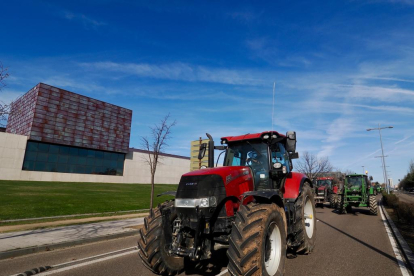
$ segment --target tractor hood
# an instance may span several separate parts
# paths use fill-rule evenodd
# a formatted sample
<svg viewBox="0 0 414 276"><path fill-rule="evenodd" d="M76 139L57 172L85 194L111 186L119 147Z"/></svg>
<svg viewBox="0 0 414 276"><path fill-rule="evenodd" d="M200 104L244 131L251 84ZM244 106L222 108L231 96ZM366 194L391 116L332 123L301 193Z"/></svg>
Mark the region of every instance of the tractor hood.
<svg viewBox="0 0 414 276"><path fill-rule="evenodd" d="M177 198L184 197L193 197L212 196L220 190L220 194L224 191L227 196L238 196L244 192L253 190L253 182L250 169L249 167L241 166L226 166L228 167L207 168L194 171L182 175L177 192Z"/></svg>
<svg viewBox="0 0 414 276"><path fill-rule="evenodd" d="M328 187L324 186L320 186L319 188L318 186L318 191L323 191Z"/></svg>

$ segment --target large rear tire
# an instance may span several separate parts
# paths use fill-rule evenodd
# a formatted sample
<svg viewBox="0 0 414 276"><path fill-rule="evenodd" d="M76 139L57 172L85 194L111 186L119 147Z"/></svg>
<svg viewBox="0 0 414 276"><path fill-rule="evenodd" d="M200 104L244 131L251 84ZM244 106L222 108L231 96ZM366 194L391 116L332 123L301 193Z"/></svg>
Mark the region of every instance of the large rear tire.
<svg viewBox="0 0 414 276"><path fill-rule="evenodd" d="M338 195L338 200L337 204L338 210L340 214L345 214L347 213L347 209L344 205L344 195Z"/></svg>
<svg viewBox="0 0 414 276"><path fill-rule="evenodd" d="M378 209L376 196L372 195L370 196L369 197L369 211L371 215L378 215Z"/></svg>
<svg viewBox="0 0 414 276"><path fill-rule="evenodd" d="M300 194L295 203L296 217L296 221L294 227L296 234L296 240L302 244L296 249L297 253L301 253L306 254L311 253L315 245L316 239L316 225L314 197L309 183L306 182L303 186L302 192Z"/></svg>
<svg viewBox="0 0 414 276"><path fill-rule="evenodd" d="M329 198L330 205L328 206L331 208L335 208L335 194L331 194Z"/></svg>
<svg viewBox="0 0 414 276"><path fill-rule="evenodd" d="M285 270L287 226L284 210L275 204L266 204L250 203L247 205L242 205L236 215L229 241L229 247L227 254L229 259L228 270L231 275L240 276L268 276L283 275Z"/></svg>
<svg viewBox="0 0 414 276"><path fill-rule="evenodd" d="M139 255L144 265L155 273L163 275L175 275L184 269L184 258L181 257L169 256L165 249L165 238L162 221L161 208L171 208L171 225L176 216L176 213L173 201L168 201L153 209L151 214L144 219L144 227L140 229L139 237L138 241Z"/></svg>

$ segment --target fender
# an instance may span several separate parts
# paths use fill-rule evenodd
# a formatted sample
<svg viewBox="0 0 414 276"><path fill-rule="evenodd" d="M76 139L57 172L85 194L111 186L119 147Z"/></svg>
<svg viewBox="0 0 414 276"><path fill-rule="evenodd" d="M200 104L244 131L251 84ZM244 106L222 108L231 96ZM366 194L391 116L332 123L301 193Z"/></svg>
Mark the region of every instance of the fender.
<svg viewBox="0 0 414 276"><path fill-rule="evenodd" d="M296 199L299 195L301 190L302 190L304 183L307 182L310 184L311 188L313 188L313 184L312 183L305 174L300 173L296 172L292 172L288 174L284 187L284 199L292 199L296 200Z"/></svg>
<svg viewBox="0 0 414 276"><path fill-rule="evenodd" d="M265 190L261 191L249 191L242 194L242 202L245 203L245 198L250 197L252 197L257 201L273 202L277 204L279 206L283 208L284 208L283 200L279 194L279 191L275 190Z"/></svg>

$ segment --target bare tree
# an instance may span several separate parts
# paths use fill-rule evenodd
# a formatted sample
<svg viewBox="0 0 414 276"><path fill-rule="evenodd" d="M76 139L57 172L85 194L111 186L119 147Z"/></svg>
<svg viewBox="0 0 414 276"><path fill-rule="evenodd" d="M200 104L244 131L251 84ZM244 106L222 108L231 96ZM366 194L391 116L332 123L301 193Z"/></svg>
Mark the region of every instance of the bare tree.
<svg viewBox="0 0 414 276"><path fill-rule="evenodd" d="M151 138L149 139L146 137L142 137L142 144L144 148L148 151L148 155L145 157L145 161L149 164L151 175L151 190L150 209L150 213L152 213L154 194L154 183L157 166L160 162L160 154L164 148L169 145L166 142L170 137L172 127L175 126L176 122L175 119L172 123L168 123L169 118L171 114L167 114L161 121L159 125L155 125L154 127L150 127L151 131Z"/></svg>
<svg viewBox="0 0 414 276"><path fill-rule="evenodd" d="M10 112L10 110L11 104L7 104L4 102L0 100L0 126L3 126L2 122L7 121L7 118ZM0 92L4 86L6 86L5 82L4 81L8 76L9 78L8 69L6 68L4 68L2 63L0 61Z"/></svg>
<svg viewBox="0 0 414 276"><path fill-rule="evenodd" d="M315 179L319 177L324 173L326 173L331 172L333 168L328 158L328 157L319 158L315 155L308 152L304 152L299 160L295 165L295 167L298 171L307 175L311 180Z"/></svg>

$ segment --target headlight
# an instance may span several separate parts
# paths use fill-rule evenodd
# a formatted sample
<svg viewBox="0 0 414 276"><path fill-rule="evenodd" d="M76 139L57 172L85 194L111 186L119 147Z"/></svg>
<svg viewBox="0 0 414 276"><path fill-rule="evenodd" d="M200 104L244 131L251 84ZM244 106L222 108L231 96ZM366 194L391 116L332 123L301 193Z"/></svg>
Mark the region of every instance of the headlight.
<svg viewBox="0 0 414 276"><path fill-rule="evenodd" d="M201 208L212 207L216 207L217 205L217 201L216 197L212 196L213 197L203 198L192 199L188 198L176 198L175 201L175 207L184 208L196 208L194 207L198 206Z"/></svg>

